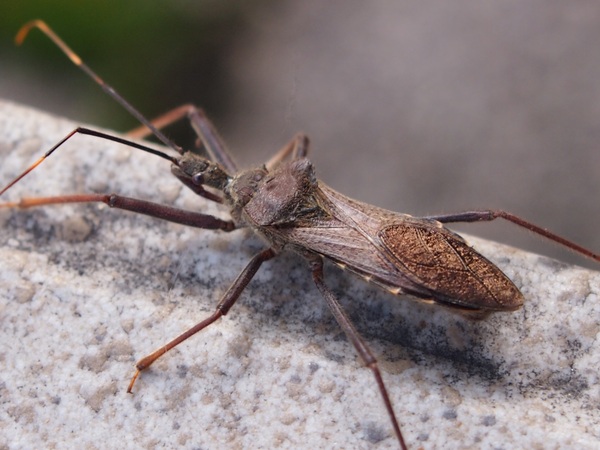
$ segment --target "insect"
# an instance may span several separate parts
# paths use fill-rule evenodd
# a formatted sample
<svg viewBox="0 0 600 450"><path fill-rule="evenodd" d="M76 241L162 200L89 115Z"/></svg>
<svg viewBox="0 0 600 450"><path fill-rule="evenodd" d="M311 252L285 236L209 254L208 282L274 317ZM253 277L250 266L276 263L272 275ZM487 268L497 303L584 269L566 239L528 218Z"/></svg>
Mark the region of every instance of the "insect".
<svg viewBox="0 0 600 450"><path fill-rule="evenodd" d="M178 155L173 156L146 146L85 128L78 128L64 138L1 191L1 196L75 134L86 134L122 143L170 161L172 173L195 194L228 207L231 213L231 220L224 220L208 215L112 194L88 194L26 199L1 205L21 208L62 203L105 203L114 208L132 211L190 226L227 232L242 228L250 228L264 239L268 246L253 258L223 296L214 313L189 330L139 361L128 388L130 393L139 375L165 353L194 334L226 315L262 264L285 250L291 250L306 260L315 283L337 321L375 379L400 447L407 448L376 359L345 313L335 295L324 282L323 259L327 258L342 267L395 294L408 294L423 301L436 304L472 318L483 318L493 312L514 311L523 304L524 298L513 282L488 260L474 251L462 238L444 227L444 223L487 221L500 217L544 236L599 262L600 256L511 214L501 211L477 211L448 215L419 218L384 210L346 197L328 187L316 178L314 168L308 159L308 139L302 135L297 136L264 165L250 170L239 171L214 128L202 111L193 107L178 108L155 122L149 122L82 62L80 58L42 22L34 21L24 26L16 38L21 42L32 28L39 28L59 46L74 63L80 67ZM164 136L158 128L187 115L209 158L181 149Z"/></svg>

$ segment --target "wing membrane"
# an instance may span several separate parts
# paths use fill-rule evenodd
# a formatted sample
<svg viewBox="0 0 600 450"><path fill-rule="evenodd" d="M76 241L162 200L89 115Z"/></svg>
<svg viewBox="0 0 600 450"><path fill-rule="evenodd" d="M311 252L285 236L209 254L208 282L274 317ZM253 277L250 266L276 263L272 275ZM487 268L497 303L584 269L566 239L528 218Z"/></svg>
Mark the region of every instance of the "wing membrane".
<svg viewBox="0 0 600 450"><path fill-rule="evenodd" d="M492 263L474 250L459 236L446 229L440 223L382 209L348 198L321 184L316 202L321 208L319 220L302 221L300 217L296 222L272 229L272 233L280 235L285 242L300 251L307 248L328 258L340 265L396 293L405 292L419 297L432 299L450 306L487 311L507 311L517 309L522 305L523 296L511 280Z"/></svg>
<svg viewBox="0 0 600 450"><path fill-rule="evenodd" d="M391 224L380 230L379 235L380 241L399 263L431 290L445 297L452 299L457 304L463 306L476 306L489 310L513 310L522 306L522 295L515 285L496 266L465 243L446 230L424 224L400 222Z"/></svg>

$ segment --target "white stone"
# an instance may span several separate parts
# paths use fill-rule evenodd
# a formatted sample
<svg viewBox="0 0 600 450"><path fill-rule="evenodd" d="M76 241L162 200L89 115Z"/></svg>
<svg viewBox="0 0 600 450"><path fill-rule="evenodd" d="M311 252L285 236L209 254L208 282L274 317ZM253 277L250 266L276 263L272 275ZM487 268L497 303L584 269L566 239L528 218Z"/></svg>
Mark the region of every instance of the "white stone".
<svg viewBox="0 0 600 450"><path fill-rule="evenodd" d="M68 205L25 210L0 209L0 448L60 447L85 448L397 448L391 426L370 371L363 367L313 285L305 262L288 254L265 264L228 316L176 348L139 377L132 396L125 393L135 361L210 314L227 287L262 243L244 232L223 233L193 229L95 205ZM520 311L494 315L487 320L473 323L439 308L432 308L382 291L329 265L325 276L380 360L380 365L409 448L597 448L600 437L600 386L597 375L600 364L600 274L494 243L472 239L477 249L499 265L523 291L527 302ZM161 202L176 199L175 204L196 204L199 211L226 216L226 212L180 187L165 161L98 139L76 136L0 199L8 202L21 196L92 192L101 185L109 191ZM3 101L0 105L0 184L5 184L76 126L71 122Z"/></svg>

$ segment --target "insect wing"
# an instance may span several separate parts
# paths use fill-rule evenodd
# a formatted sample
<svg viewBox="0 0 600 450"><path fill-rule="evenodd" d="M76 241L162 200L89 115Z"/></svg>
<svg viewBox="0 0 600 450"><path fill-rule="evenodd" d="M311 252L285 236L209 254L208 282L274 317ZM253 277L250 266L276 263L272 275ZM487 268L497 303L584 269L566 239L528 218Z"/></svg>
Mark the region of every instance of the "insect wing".
<svg viewBox="0 0 600 450"><path fill-rule="evenodd" d="M509 278L491 262L471 248L461 237L443 227L441 223L390 211L351 199L319 182L316 202L322 207L321 220L312 220L310 226L288 227L283 231L287 242L316 252L332 260L342 267L354 272L394 293L406 293L453 307L476 311L511 311L519 308L523 302L523 296Z"/></svg>
<svg viewBox="0 0 600 450"><path fill-rule="evenodd" d="M522 294L507 276L491 262L474 250L460 238L444 228L432 225L427 222L415 222L403 221L390 224L381 229L378 234L380 242L399 264L416 277L429 289L436 294L435 299L462 307L481 309L489 311L511 311L519 308L523 302Z"/></svg>

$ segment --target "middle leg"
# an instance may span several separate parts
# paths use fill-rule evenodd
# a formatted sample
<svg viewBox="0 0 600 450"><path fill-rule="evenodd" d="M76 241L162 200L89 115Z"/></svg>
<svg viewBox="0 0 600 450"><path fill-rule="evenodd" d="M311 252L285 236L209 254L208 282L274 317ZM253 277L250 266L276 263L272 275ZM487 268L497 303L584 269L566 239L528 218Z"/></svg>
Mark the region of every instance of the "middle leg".
<svg viewBox="0 0 600 450"><path fill-rule="evenodd" d="M325 284L323 280L323 261L321 257L316 256L310 260L314 282L327 303L336 320L346 335L353 345L366 366L372 371L394 429L395 434L403 450L407 450L390 398L382 378L377 361L371 350L364 341L344 311L335 295Z"/></svg>
<svg viewBox="0 0 600 450"><path fill-rule="evenodd" d="M208 118L202 109L192 104L185 104L167 112L149 122L159 130L184 119L188 119L194 131L202 143L211 160L218 163L230 173L237 173L237 167L216 129L214 125ZM127 137L138 138L144 138L154 133L147 126L143 125L127 133Z"/></svg>

